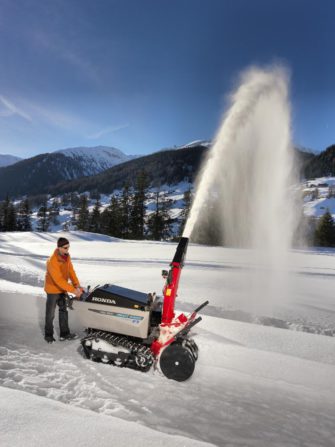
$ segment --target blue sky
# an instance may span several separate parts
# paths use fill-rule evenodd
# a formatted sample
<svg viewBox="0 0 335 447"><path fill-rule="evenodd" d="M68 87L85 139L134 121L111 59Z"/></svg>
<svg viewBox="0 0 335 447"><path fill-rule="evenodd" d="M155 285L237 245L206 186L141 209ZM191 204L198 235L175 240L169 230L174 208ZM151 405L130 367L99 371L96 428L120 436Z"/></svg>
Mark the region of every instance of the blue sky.
<svg viewBox="0 0 335 447"><path fill-rule="evenodd" d="M266 65L279 61L287 65L291 72L292 124L294 143L319 151L335 143L335 1L328 0L53 0L0 0L0 152L26 157L67 147L107 145L116 147L129 154L146 153L200 139L210 139L214 136L224 110L226 97L236 82L240 71L253 64Z"/></svg>

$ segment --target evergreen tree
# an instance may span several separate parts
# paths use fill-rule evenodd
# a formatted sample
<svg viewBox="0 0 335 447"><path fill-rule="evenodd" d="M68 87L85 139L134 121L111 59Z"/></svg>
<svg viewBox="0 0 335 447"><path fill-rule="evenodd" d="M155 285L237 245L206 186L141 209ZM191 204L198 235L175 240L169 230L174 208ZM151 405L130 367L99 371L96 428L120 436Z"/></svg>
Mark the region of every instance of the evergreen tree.
<svg viewBox="0 0 335 447"><path fill-rule="evenodd" d="M103 233L112 236L117 237L121 237L122 233L121 228L122 228L121 219L121 211L120 202L116 196L112 194L109 206L105 209L101 215L101 224Z"/></svg>
<svg viewBox="0 0 335 447"><path fill-rule="evenodd" d="M100 199L96 199L96 202L94 207L89 217L89 231L96 233L100 233L101 231L101 216L100 212L101 204L99 200Z"/></svg>
<svg viewBox="0 0 335 447"><path fill-rule="evenodd" d="M320 218L316 228L315 235L315 244L318 246L335 247L335 224L331 214L328 209L324 215Z"/></svg>
<svg viewBox="0 0 335 447"><path fill-rule="evenodd" d="M46 202L48 199L48 195L44 194L40 194L38 195L37 195L30 197L29 198L30 207L33 208L39 208L45 204L45 200Z"/></svg>
<svg viewBox="0 0 335 447"><path fill-rule="evenodd" d="M319 190L317 187L312 191L311 200L313 201L318 199L319 197Z"/></svg>
<svg viewBox="0 0 335 447"><path fill-rule="evenodd" d="M31 213L30 204L28 198L22 200L19 205L17 215L17 230L20 231L30 231L32 230L31 221Z"/></svg>
<svg viewBox="0 0 335 447"><path fill-rule="evenodd" d="M79 206L79 202L80 198L79 198L78 194L72 192L70 195L69 202L69 208L73 209L72 210L72 215L70 221L70 225L74 228L78 228L78 222Z"/></svg>
<svg viewBox="0 0 335 447"><path fill-rule="evenodd" d="M77 225L77 229L80 230L84 231L88 231L89 227L89 220L88 199L86 195L87 194L82 194L84 195L80 196L79 203L79 207Z"/></svg>
<svg viewBox="0 0 335 447"><path fill-rule="evenodd" d="M6 198L6 199L0 203L0 230L3 232L7 231L8 215L9 199L8 194Z"/></svg>
<svg viewBox="0 0 335 447"><path fill-rule="evenodd" d="M70 202L72 209L77 209L79 206L80 198L77 193L71 192L70 197Z"/></svg>
<svg viewBox="0 0 335 447"><path fill-rule="evenodd" d="M90 200L100 200L101 198L100 194L97 189L93 189L95 190L90 191L89 196Z"/></svg>
<svg viewBox="0 0 335 447"><path fill-rule="evenodd" d="M39 209L37 215L38 219L37 220L37 231L42 232L47 232L49 228L50 224L50 215L48 207L47 198L46 199L45 197L44 202L40 208Z"/></svg>
<svg viewBox="0 0 335 447"><path fill-rule="evenodd" d="M5 232L6 231L15 231L17 228L17 220L15 207L13 203L10 199L8 195L7 195L6 199L2 202L0 212L0 230Z"/></svg>
<svg viewBox="0 0 335 447"><path fill-rule="evenodd" d="M52 203L49 209L50 223L51 221L54 225L58 225L59 223L59 222L58 218L60 210L60 205L59 201L55 198Z"/></svg>
<svg viewBox="0 0 335 447"><path fill-rule="evenodd" d="M131 200L130 189L128 184L126 184L123 189L120 206L120 223L121 237L126 239L129 238L130 234L130 222L131 204Z"/></svg>
<svg viewBox="0 0 335 447"><path fill-rule="evenodd" d="M16 210L14 205L11 201L9 204L8 211L7 227L7 231L16 231L17 229L17 219Z"/></svg>
<svg viewBox="0 0 335 447"><path fill-rule="evenodd" d="M61 197L61 205L64 207L68 207L70 203L70 195L68 193L64 193Z"/></svg>
<svg viewBox="0 0 335 447"><path fill-rule="evenodd" d="M148 183L146 171L141 171L136 180L136 186L132 202L130 217L130 234L131 238L136 239L143 239L144 237L145 216L146 212L146 204Z"/></svg>
<svg viewBox="0 0 335 447"><path fill-rule="evenodd" d="M4 230L4 202L0 202L0 232L3 232Z"/></svg>
<svg viewBox="0 0 335 447"><path fill-rule="evenodd" d="M327 199L328 198L334 198L335 196L335 185L330 185L328 191Z"/></svg>
<svg viewBox="0 0 335 447"><path fill-rule="evenodd" d="M147 225L148 229L148 235L150 239L157 240L165 240L170 236L172 220L169 214L169 209L170 211L172 200L168 199L167 194L161 193L158 189L155 194L155 209L153 213L149 216Z"/></svg>

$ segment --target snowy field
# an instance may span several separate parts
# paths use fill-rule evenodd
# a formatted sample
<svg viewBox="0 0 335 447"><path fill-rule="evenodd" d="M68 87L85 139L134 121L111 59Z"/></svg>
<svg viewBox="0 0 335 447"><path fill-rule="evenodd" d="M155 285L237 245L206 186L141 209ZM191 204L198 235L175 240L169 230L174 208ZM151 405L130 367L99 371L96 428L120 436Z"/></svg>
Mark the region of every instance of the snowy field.
<svg viewBox="0 0 335 447"><path fill-rule="evenodd" d="M203 321L192 331L201 353L191 380L181 383L168 380L157 371L144 373L91 362L83 358L78 341L47 345L43 339L44 312L45 304L43 285L46 258L52 253L59 234L27 233L1 233L0 241L0 446L78 445L189 446L208 445L231 446L334 446L335 428L335 337L331 336L335 327L335 251L293 251L274 276L268 263L248 251L190 245L181 278L177 308L188 312L208 298L211 304L203 310ZM174 254L176 245L171 243L124 241L88 233L75 232L66 234L72 244L70 250L77 275L84 286L111 283L146 292L161 292L163 284L160 271L167 268ZM70 328L84 334L74 311L70 311Z"/></svg>

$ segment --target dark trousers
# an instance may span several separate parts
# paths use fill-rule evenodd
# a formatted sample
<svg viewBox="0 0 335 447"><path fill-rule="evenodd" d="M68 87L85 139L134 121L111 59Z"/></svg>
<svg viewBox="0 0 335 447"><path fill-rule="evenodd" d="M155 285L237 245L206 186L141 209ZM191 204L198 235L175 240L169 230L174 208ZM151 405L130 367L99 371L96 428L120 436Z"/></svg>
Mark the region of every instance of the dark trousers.
<svg viewBox="0 0 335 447"><path fill-rule="evenodd" d="M53 322L55 314L56 305L58 305L59 311L59 320L60 336L65 336L69 334L68 318L68 314L65 297L65 294L47 294L46 308L45 329L45 336L53 336Z"/></svg>

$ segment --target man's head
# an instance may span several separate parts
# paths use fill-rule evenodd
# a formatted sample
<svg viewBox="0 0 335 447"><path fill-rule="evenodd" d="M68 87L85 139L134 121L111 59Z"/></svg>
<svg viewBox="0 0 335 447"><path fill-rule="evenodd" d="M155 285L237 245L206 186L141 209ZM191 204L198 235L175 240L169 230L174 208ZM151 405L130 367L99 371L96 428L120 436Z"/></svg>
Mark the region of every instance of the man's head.
<svg viewBox="0 0 335 447"><path fill-rule="evenodd" d="M57 242L57 246L59 250L59 251L62 255L67 254L68 250L69 250L70 244L68 240L69 239L63 238L65 237L60 237Z"/></svg>

